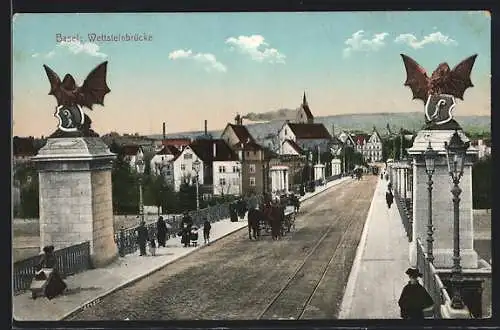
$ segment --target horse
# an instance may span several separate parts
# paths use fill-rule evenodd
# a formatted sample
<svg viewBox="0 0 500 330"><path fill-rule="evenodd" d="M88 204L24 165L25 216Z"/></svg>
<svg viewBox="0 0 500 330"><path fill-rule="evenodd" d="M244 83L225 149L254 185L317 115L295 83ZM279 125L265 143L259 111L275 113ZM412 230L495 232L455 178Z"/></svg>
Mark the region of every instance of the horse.
<svg viewBox="0 0 500 330"><path fill-rule="evenodd" d="M284 220L284 208L278 204L274 204L276 205L271 205L266 207L264 214L266 215L271 227L271 233L273 240L279 240L283 235L283 228L282 224Z"/></svg>
<svg viewBox="0 0 500 330"><path fill-rule="evenodd" d="M259 236L260 238L260 226L259 222L263 217L263 213L260 211L254 208L250 208L248 211L248 229L249 239L251 240L253 235L253 237L256 241Z"/></svg>

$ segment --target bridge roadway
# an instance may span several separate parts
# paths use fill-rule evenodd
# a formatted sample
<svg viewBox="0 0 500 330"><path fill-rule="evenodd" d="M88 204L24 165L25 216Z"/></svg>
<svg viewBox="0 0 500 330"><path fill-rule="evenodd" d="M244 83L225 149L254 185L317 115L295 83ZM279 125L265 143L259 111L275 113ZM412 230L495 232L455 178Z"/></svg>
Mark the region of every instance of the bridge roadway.
<svg viewBox="0 0 500 330"><path fill-rule="evenodd" d="M334 187L303 203L297 219L295 232L288 234L280 241L272 241L269 236L262 236L260 241L250 241L246 229L241 230L165 267L152 275L105 297L98 303L72 316L69 320L142 320L201 319L235 320L240 319L295 319L336 318L372 198L377 180L377 176L367 175L361 181L349 180Z"/></svg>

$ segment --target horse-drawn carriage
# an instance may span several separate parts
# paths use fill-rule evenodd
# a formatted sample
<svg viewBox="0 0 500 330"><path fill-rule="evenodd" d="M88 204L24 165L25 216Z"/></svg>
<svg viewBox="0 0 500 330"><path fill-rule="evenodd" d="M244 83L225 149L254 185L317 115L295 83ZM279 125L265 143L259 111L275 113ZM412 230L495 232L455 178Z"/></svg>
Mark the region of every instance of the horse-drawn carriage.
<svg viewBox="0 0 500 330"><path fill-rule="evenodd" d="M285 235L295 228L296 207L293 205L288 205L287 199L281 198L279 202L261 204L258 209L254 208L250 209L248 215L248 220L249 238L252 239L252 233L255 239L259 236L270 233L274 239Z"/></svg>

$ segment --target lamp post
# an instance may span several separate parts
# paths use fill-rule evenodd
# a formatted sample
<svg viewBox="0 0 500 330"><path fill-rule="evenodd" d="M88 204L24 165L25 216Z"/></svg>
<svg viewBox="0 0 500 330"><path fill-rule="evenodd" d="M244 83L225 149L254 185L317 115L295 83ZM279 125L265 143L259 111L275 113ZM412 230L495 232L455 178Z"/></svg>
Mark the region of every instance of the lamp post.
<svg viewBox="0 0 500 330"><path fill-rule="evenodd" d="M428 146L424 153L424 157L425 161L426 171L428 178L428 183L427 181L428 189L428 213L427 236L427 260L432 264L434 260L433 251L433 239L432 204L432 186L433 184L432 177L435 170L435 160L437 157L437 152L432 149L430 140Z"/></svg>
<svg viewBox="0 0 500 330"><path fill-rule="evenodd" d="M135 162L136 170L139 175L139 213L141 221L142 223L144 220L144 209L143 200L142 181L142 177L144 173L145 169L145 167L144 156L141 148L140 147L136 155L136 160Z"/></svg>
<svg viewBox="0 0 500 330"><path fill-rule="evenodd" d="M308 157L310 169L310 173L309 180L310 178L309 186L313 186L313 155L311 151L309 151L309 157Z"/></svg>
<svg viewBox="0 0 500 330"><path fill-rule="evenodd" d="M193 170L195 171L196 175L196 207L198 211L199 209L199 176L200 166L200 162L197 158L193 163Z"/></svg>
<svg viewBox="0 0 500 330"><path fill-rule="evenodd" d="M460 238L459 207L460 199L459 197L462 191L459 186L460 181L463 175L463 171L466 155L466 151L469 146L469 142L465 143L460 137L457 130L455 132L448 143L445 142L445 146L449 173L453 183L453 187L451 190L453 197L454 221L454 237L453 260L452 276L451 280L454 290L454 294L452 300L452 308L456 309L460 309L464 307L464 304L460 294L461 276L460 253Z"/></svg>

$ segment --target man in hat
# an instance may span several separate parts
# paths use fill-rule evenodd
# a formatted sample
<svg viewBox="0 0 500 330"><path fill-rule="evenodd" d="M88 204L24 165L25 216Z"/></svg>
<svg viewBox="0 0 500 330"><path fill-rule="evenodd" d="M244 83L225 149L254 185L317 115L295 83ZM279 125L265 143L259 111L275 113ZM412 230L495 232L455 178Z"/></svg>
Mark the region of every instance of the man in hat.
<svg viewBox="0 0 500 330"><path fill-rule="evenodd" d="M389 188L386 193L386 202L389 209L390 209L392 204L393 204L394 197L391 190Z"/></svg>
<svg viewBox="0 0 500 330"><path fill-rule="evenodd" d="M205 244L209 244L210 240L210 236L211 224L209 220L205 217L204 219L203 230L204 238L204 242Z"/></svg>
<svg viewBox="0 0 500 330"><path fill-rule="evenodd" d="M182 234L181 243L182 243L184 247L188 247L190 244L190 236L191 228L193 224L193 221L191 217L188 212L189 211L185 211L184 214L181 224L181 230Z"/></svg>
<svg viewBox="0 0 500 330"><path fill-rule="evenodd" d="M422 277L422 274L416 268L408 268L405 273L405 274L409 276L409 282L403 289L398 304L400 308L401 316L404 319L424 319L424 310L428 309L434 305L433 299L422 285L418 282L418 277Z"/></svg>

